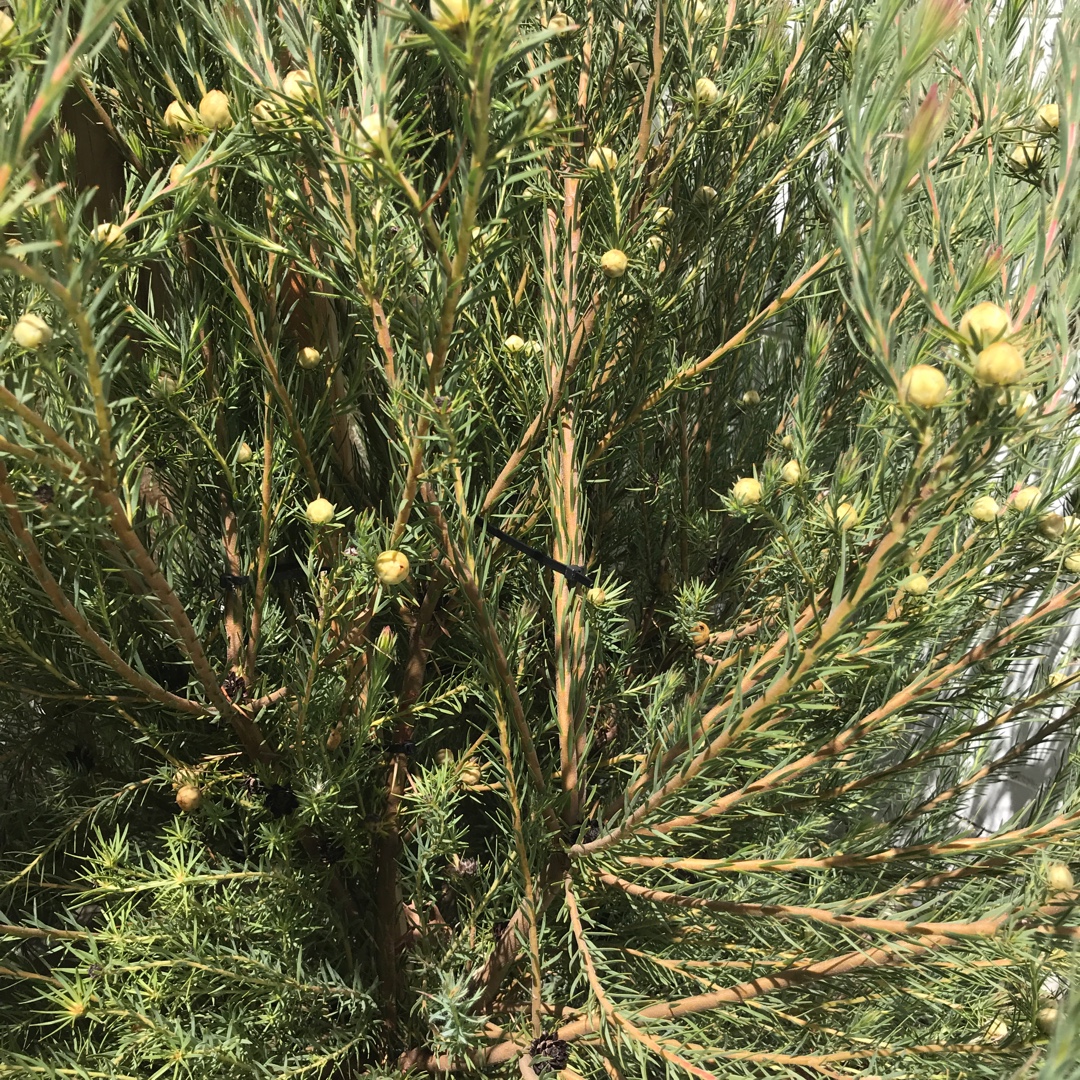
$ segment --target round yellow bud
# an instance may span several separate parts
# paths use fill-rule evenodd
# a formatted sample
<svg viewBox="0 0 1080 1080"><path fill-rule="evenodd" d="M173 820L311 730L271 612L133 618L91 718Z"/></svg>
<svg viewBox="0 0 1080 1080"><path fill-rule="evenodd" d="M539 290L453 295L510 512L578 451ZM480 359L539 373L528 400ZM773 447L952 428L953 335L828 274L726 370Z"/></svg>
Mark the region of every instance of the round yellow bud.
<svg viewBox="0 0 1080 1080"><path fill-rule="evenodd" d="M321 351L309 346L303 348L299 351L298 358L301 367L308 370L318 367L322 359Z"/></svg>
<svg viewBox="0 0 1080 1080"><path fill-rule="evenodd" d="M982 1038L984 1042L991 1043L1002 1043L1010 1036L1010 1030L1006 1022L1000 1018L996 1018L988 1027Z"/></svg>
<svg viewBox="0 0 1080 1080"><path fill-rule="evenodd" d="M1080 552L1076 552L1066 556L1064 560L1065 567L1068 571L1073 573L1080 572Z"/></svg>
<svg viewBox="0 0 1080 1080"><path fill-rule="evenodd" d="M212 129L220 129L232 127L233 123L228 96L222 90L212 89L205 94L199 104L199 115L206 126Z"/></svg>
<svg viewBox="0 0 1080 1080"><path fill-rule="evenodd" d="M739 479L732 487L732 499L741 506L748 506L760 503L763 497L763 490L761 484L756 478L749 477Z"/></svg>
<svg viewBox="0 0 1080 1080"><path fill-rule="evenodd" d="M360 141L365 152L373 156L380 156L384 151L386 145L396 132L397 128L396 122L389 118L385 119L377 112L366 115L359 123Z"/></svg>
<svg viewBox="0 0 1080 1080"><path fill-rule="evenodd" d="M693 198L696 204L706 206L710 206L716 201L717 197L716 189L708 185L703 185L696 189Z"/></svg>
<svg viewBox="0 0 1080 1080"><path fill-rule="evenodd" d="M974 376L981 385L1010 386L1020 381L1025 376L1025 367L1023 358L1019 351L1008 342L999 341L990 345L979 353L974 364Z"/></svg>
<svg viewBox="0 0 1080 1080"><path fill-rule="evenodd" d="M1048 1006L1038 1010L1036 1017L1036 1022L1037 1026L1042 1033L1047 1035L1051 1034L1054 1029L1058 1019L1059 1011L1056 1007Z"/></svg>
<svg viewBox="0 0 1080 1080"><path fill-rule="evenodd" d="M803 481L804 473L801 463L794 459L787 462L781 470L781 476L784 482L790 485L797 485Z"/></svg>
<svg viewBox="0 0 1080 1080"><path fill-rule="evenodd" d="M695 647L701 648L707 645L710 640L710 629L706 623L698 621L692 627L690 633L690 638Z"/></svg>
<svg viewBox="0 0 1080 1080"><path fill-rule="evenodd" d="M107 247L122 247L126 241L122 228L114 223L106 222L94 227L91 231L91 239Z"/></svg>
<svg viewBox="0 0 1080 1080"><path fill-rule="evenodd" d="M972 517L976 520L982 522L989 522L995 520L999 512L999 507L995 499L992 496L986 495L975 500L971 506L970 511Z"/></svg>
<svg viewBox="0 0 1080 1080"><path fill-rule="evenodd" d="M715 83L707 77L703 77L696 80L694 91L694 101L699 107L708 108L712 106L719 100L720 92Z"/></svg>
<svg viewBox="0 0 1080 1080"><path fill-rule="evenodd" d="M900 400L918 407L928 409L938 406L946 399L949 391L949 385L943 373L936 367L925 364L916 364L905 372L900 381Z"/></svg>
<svg viewBox="0 0 1080 1080"><path fill-rule="evenodd" d="M855 507L849 502L843 502L834 508L830 505L826 507L826 516L829 523L843 532L847 532L858 523L859 515Z"/></svg>
<svg viewBox="0 0 1080 1080"><path fill-rule="evenodd" d="M263 133L269 130L278 116L278 111L275 103L269 100L261 100L253 108L251 114L252 127L257 132Z"/></svg>
<svg viewBox="0 0 1080 1080"><path fill-rule="evenodd" d="M1046 882L1048 891L1055 894L1072 890L1074 886L1074 878L1068 865L1058 862L1052 862L1046 868Z"/></svg>
<svg viewBox="0 0 1080 1080"><path fill-rule="evenodd" d="M606 602L606 593L602 588L594 587L588 590L586 594L586 599L589 604L594 607L603 607Z"/></svg>
<svg viewBox="0 0 1080 1080"><path fill-rule="evenodd" d="M179 186L183 183L186 170L186 165L179 163L171 167L168 175L169 183L175 187Z"/></svg>
<svg viewBox="0 0 1080 1080"><path fill-rule="evenodd" d="M454 757L453 752L447 748L440 748L435 755L435 761L437 765L441 766L453 761Z"/></svg>
<svg viewBox="0 0 1080 1080"><path fill-rule="evenodd" d="M653 216L655 224L660 228L664 228L670 225L674 221L675 213L671 207L665 206L661 206L656 209Z"/></svg>
<svg viewBox="0 0 1080 1080"><path fill-rule="evenodd" d="M750 389L743 394L741 399L743 404L752 406L760 403L761 399L760 393L755 389Z"/></svg>
<svg viewBox="0 0 1080 1080"><path fill-rule="evenodd" d="M1009 158L1018 169L1025 171L1035 170L1041 166L1042 160L1041 148L1037 142L1029 141L1022 141L1016 145L1010 153Z"/></svg>
<svg viewBox="0 0 1080 1080"><path fill-rule="evenodd" d="M315 99L315 86L308 72L294 68L284 76L282 88L284 95L291 100L299 104L310 102Z"/></svg>
<svg viewBox="0 0 1080 1080"><path fill-rule="evenodd" d="M603 272L608 278L621 278L627 269L628 259L625 253L619 249L613 248L605 252L600 261L600 265Z"/></svg>
<svg viewBox="0 0 1080 1080"><path fill-rule="evenodd" d="M442 30L453 30L467 23L469 16L469 5L468 0L431 0L432 21L436 27Z"/></svg>
<svg viewBox="0 0 1080 1080"><path fill-rule="evenodd" d="M1059 106L1055 103L1048 103L1041 106L1037 111L1037 125L1039 130L1045 133L1056 132L1059 127Z"/></svg>
<svg viewBox="0 0 1080 1080"><path fill-rule="evenodd" d="M399 550L390 549L380 553L375 561L375 573L381 584L392 586L400 584L408 578L410 571L410 563L408 557Z"/></svg>
<svg viewBox="0 0 1080 1080"><path fill-rule="evenodd" d="M782 447L787 450L792 450L794 447L794 438L789 434L787 434L782 437L781 443Z"/></svg>
<svg viewBox="0 0 1080 1080"><path fill-rule="evenodd" d="M774 122L768 122L762 130L762 135L763 139L768 140L774 138L780 131L779 125Z"/></svg>
<svg viewBox="0 0 1080 1080"><path fill-rule="evenodd" d="M664 240L658 235L654 235L647 238L646 245L652 253L657 254L664 248Z"/></svg>
<svg viewBox="0 0 1080 1080"><path fill-rule="evenodd" d="M202 793L198 786L191 784L185 784L177 790L175 798L178 806L184 813L192 813L202 805Z"/></svg>
<svg viewBox="0 0 1080 1080"><path fill-rule="evenodd" d="M1042 494L1040 489L1036 486L1026 486L1018 491L1013 500L1013 505L1015 509L1024 512L1031 508L1034 504L1038 502Z"/></svg>
<svg viewBox="0 0 1080 1080"><path fill-rule="evenodd" d="M1048 539L1058 540L1065 534L1066 522L1062 515L1055 513L1047 513L1040 517L1038 523L1038 529L1041 534Z"/></svg>
<svg viewBox="0 0 1080 1080"><path fill-rule="evenodd" d="M600 146L591 151L587 160L587 164L590 169L601 171L606 170L610 171L615 169L618 163L618 156L614 150L606 146Z"/></svg>
<svg viewBox="0 0 1080 1080"><path fill-rule="evenodd" d="M15 28L14 20L6 12L0 11L0 42L5 41Z"/></svg>
<svg viewBox="0 0 1080 1080"><path fill-rule="evenodd" d="M574 25L569 15L563 12L559 11L553 14L546 24L546 28L557 33L564 33L570 30Z"/></svg>
<svg viewBox="0 0 1080 1080"><path fill-rule="evenodd" d="M914 574L905 579L900 585L901 590L906 593L915 596L923 596L928 592L930 584L928 578L924 575L920 573Z"/></svg>
<svg viewBox="0 0 1080 1080"><path fill-rule="evenodd" d="M308 503L305 511L307 519L313 524L319 526L325 525L333 521L335 513L335 506L324 498L320 497Z"/></svg>
<svg viewBox="0 0 1080 1080"><path fill-rule="evenodd" d="M163 115L163 121L166 128L176 133L187 133L193 130L195 125L189 106L174 99L166 108Z"/></svg>
<svg viewBox="0 0 1080 1080"><path fill-rule="evenodd" d="M523 338L516 334L511 334L503 341L503 346L506 351L512 354L516 354L522 352L526 347L526 343Z"/></svg>
<svg viewBox="0 0 1080 1080"><path fill-rule="evenodd" d="M337 750L341 745L343 733L343 725L339 721L329 732L325 741L326 749L332 752Z"/></svg>
<svg viewBox="0 0 1080 1080"><path fill-rule="evenodd" d="M711 9L710 5L699 0L694 6L692 15L693 21L696 25L701 25L708 21L710 15Z"/></svg>
<svg viewBox="0 0 1080 1080"><path fill-rule="evenodd" d="M247 464L252 460L253 456L252 448L246 442L242 442L237 452L237 462L240 464Z"/></svg>
<svg viewBox="0 0 1080 1080"><path fill-rule="evenodd" d="M1009 327L1009 316L1000 306L988 301L977 304L965 313L960 321L959 333L979 351L1005 334Z"/></svg>
<svg viewBox="0 0 1080 1080"><path fill-rule="evenodd" d="M18 321L13 330L13 336L18 345L25 349L36 350L48 343L53 338L53 332L50 326L39 316L31 312L27 312Z"/></svg>
<svg viewBox="0 0 1080 1080"><path fill-rule="evenodd" d="M459 774L460 782L467 786L472 786L480 783L482 777L480 768L474 762L470 761L465 763Z"/></svg>

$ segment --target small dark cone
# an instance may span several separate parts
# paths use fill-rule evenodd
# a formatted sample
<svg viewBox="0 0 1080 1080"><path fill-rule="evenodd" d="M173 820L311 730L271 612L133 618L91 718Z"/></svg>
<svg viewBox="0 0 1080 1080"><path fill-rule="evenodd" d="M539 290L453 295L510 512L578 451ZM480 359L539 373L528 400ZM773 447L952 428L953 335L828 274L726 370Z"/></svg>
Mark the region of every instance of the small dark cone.
<svg viewBox="0 0 1080 1080"><path fill-rule="evenodd" d="M529 1045L528 1051L532 1058L532 1068L538 1074L543 1074L560 1071L567 1066L569 1054L569 1045L553 1032L543 1034Z"/></svg>
<svg viewBox="0 0 1080 1080"><path fill-rule="evenodd" d="M49 505L54 501L55 495L54 488L49 484L40 484L34 492L33 496L38 503L44 507Z"/></svg>
<svg viewBox="0 0 1080 1080"><path fill-rule="evenodd" d="M246 696L246 681L244 677L234 672L230 671L226 676L221 688L231 701L238 702L243 702Z"/></svg>

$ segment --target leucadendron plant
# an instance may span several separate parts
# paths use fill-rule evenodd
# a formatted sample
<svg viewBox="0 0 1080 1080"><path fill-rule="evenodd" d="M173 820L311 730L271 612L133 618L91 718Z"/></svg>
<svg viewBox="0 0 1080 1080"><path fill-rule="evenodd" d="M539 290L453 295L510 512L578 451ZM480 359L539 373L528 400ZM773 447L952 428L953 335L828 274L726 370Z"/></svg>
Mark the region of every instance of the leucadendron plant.
<svg viewBox="0 0 1080 1080"><path fill-rule="evenodd" d="M59 6L16 0L0 20L0 871L0 1078L338 1078L465 1073L507 1077L1035 1077L1063 1080L1076 1063L1073 980L1080 820L1076 743L1080 666L1069 631L1080 607L1077 386L1079 47L1077 6L928 0L851 3L434 0L434 7L319 0L79 0Z"/></svg>

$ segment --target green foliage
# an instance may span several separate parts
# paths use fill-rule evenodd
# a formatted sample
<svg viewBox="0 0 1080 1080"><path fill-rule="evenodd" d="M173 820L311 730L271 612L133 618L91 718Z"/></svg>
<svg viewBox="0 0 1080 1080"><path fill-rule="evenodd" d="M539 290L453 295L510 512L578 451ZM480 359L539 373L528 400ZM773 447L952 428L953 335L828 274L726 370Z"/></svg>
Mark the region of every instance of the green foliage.
<svg viewBox="0 0 1080 1080"><path fill-rule="evenodd" d="M1077 861L1076 661L1061 641L1080 607L1075 390L1080 37L1071 1L1052 24L1045 4L921 0L837 5L577 2L561 13L525 0L413 8L314 0L46 5L20 0L1 44L0 225L0 836L0 1076L322 1078L448 1070L602 1076L1066 1077L1075 1058L1074 889L1050 885L1051 864ZM980 302L1002 305L1023 374L994 382L961 318ZM1002 825L970 821L971 802L1042 762L1036 793ZM950 394L924 408L901 379L917 363L940 369ZM198 108L208 90L224 91L233 123L210 128ZM385 551L410 574L393 582L376 563ZM483 527L485 521L542 553L538 560ZM1034 484L1040 497L1018 510L1015 492ZM308 509L320 497L334 506L326 524Z"/></svg>

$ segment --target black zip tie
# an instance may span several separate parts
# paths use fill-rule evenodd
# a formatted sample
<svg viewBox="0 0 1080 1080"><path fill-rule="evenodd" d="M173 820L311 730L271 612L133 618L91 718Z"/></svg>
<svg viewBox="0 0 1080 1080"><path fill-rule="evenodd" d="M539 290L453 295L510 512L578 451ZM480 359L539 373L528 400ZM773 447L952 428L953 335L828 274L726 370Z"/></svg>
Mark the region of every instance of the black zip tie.
<svg viewBox="0 0 1080 1080"><path fill-rule="evenodd" d="M533 547L509 535L477 514L476 523L478 528L487 530L517 550L529 556L542 565L558 573L563 574L571 585L579 585L589 588L593 588L593 579L584 566L564 564L554 559L544 551Z"/></svg>

